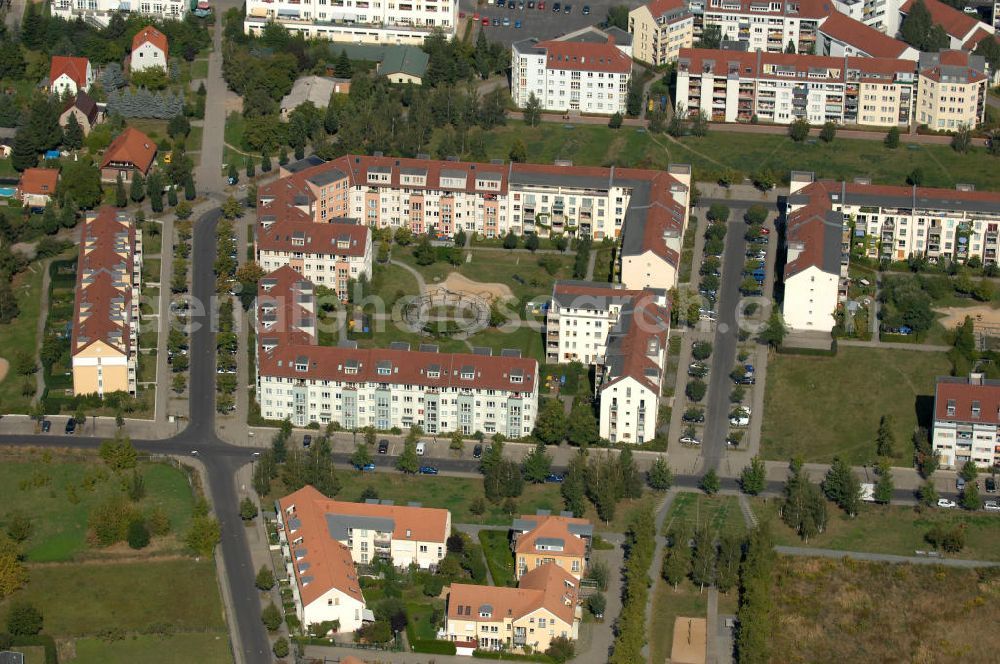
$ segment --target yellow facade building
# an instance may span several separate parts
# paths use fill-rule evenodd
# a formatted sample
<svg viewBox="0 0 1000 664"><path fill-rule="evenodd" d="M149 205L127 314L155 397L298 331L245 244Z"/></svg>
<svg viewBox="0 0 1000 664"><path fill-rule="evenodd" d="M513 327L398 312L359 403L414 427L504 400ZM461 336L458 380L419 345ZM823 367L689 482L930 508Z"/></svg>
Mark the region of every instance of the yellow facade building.
<svg viewBox="0 0 1000 664"><path fill-rule="evenodd" d="M917 123L934 130L953 131L963 128L974 128L984 121L989 79L985 59L981 56L972 55L964 51L949 50L936 53L922 53L919 62L918 91L916 114Z"/></svg>
<svg viewBox="0 0 1000 664"><path fill-rule="evenodd" d="M573 517L567 513L558 516L549 514L543 511L535 515L523 515L514 521L512 527L512 545L515 555L515 568L516 578L520 579L531 571L551 562L579 580L584 576L589 555L593 532L593 527L588 520Z"/></svg>
<svg viewBox="0 0 1000 664"><path fill-rule="evenodd" d="M677 59L680 49L692 47L694 36L694 16L682 0L655 0L629 11L629 31L633 36L632 57L636 60L655 66L665 65Z"/></svg>
<svg viewBox="0 0 1000 664"><path fill-rule="evenodd" d="M142 262L141 235L130 215L112 208L103 208L95 214L88 215L83 222L77 270L77 284L71 343L72 369L74 394L97 394L102 397L113 392L136 393L136 365L139 316L139 293Z"/></svg>

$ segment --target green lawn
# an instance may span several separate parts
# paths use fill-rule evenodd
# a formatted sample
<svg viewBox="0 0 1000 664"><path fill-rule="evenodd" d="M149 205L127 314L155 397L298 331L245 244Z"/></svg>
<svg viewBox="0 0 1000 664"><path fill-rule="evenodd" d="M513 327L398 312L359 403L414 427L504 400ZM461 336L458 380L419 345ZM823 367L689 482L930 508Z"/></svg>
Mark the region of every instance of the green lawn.
<svg viewBox="0 0 1000 664"><path fill-rule="evenodd" d="M76 657L70 660L71 664L133 664L140 661L146 664L187 664L191 662L202 664L230 664L232 660L228 636L224 631L214 633L185 633L166 636L130 635L121 640L113 641L90 637L75 640Z"/></svg>
<svg viewBox="0 0 1000 664"><path fill-rule="evenodd" d="M513 553L510 546L510 540L507 531L484 531L479 532L479 538L494 585L513 587L517 585L514 566L515 562Z"/></svg>
<svg viewBox="0 0 1000 664"><path fill-rule="evenodd" d="M36 343L36 326L40 311L43 271L40 264L35 262L25 271L15 276L13 284L20 312L17 318L6 324L0 325L0 347L4 357L13 363L19 350L34 355ZM23 377L11 370L0 383L0 402L5 413L27 413L34 393L35 376ZM31 386L27 394L23 394L26 383Z"/></svg>
<svg viewBox="0 0 1000 664"><path fill-rule="evenodd" d="M856 465L871 462L875 455L875 438L881 415L892 415L896 439L894 462L908 467L912 462L912 434L918 423L928 426L932 407L935 377L950 374L951 366L945 353L841 347L836 357L814 357L777 354L769 361L762 438L762 454L767 459L786 460L798 455L806 462L829 462L837 455Z"/></svg>
<svg viewBox="0 0 1000 664"><path fill-rule="evenodd" d="M650 572L657 578L654 582L652 618L647 635L651 662L667 662L671 652L675 618L679 616L698 618L706 618L708 592L699 593L699 589L688 581L679 585L676 591L658 575L658 568Z"/></svg>
<svg viewBox="0 0 1000 664"><path fill-rule="evenodd" d="M159 282L161 273L161 259L144 259L142 267L142 277L144 282Z"/></svg>
<svg viewBox="0 0 1000 664"><path fill-rule="evenodd" d="M614 263L615 257L614 247L598 245L596 252L594 272L593 273L593 281L602 282L610 282L615 267Z"/></svg>
<svg viewBox="0 0 1000 664"><path fill-rule="evenodd" d="M676 495L664 522L664 535L675 523L686 522L692 531L698 526L707 524L710 529L718 533L744 532L746 527L736 496L708 496L702 493L682 492Z"/></svg>
<svg viewBox="0 0 1000 664"><path fill-rule="evenodd" d="M376 264L374 268L374 275L371 285L373 295L381 298L385 304L386 312L390 311L397 300L406 295L419 295L419 290L416 280L411 273L399 266L389 263L384 265ZM409 250L396 247L395 252L401 253Z"/></svg>
<svg viewBox="0 0 1000 664"><path fill-rule="evenodd" d="M148 631L156 625L168 625L177 631L221 632L225 630L224 613L218 590L214 563L210 560L197 561L184 558L171 560L104 564L67 564L31 566L29 584L14 597L26 599L38 607L44 616L46 633L62 637L96 635L103 630L118 629L128 632ZM1 605L0 612L5 615L8 602Z"/></svg>
<svg viewBox="0 0 1000 664"><path fill-rule="evenodd" d="M878 183L904 184L907 175L916 167L923 169L925 186L953 187L960 182L974 183L978 189L993 190L1000 188L1000 171L981 147L963 156L947 146L903 146L891 151L879 141L837 138L829 145L820 141L795 143L785 135L765 135L712 131L705 138L685 137L675 142L664 135L654 136L637 128L612 129L601 125L585 126L544 123L532 128L516 120L485 134L487 157L507 159L513 142L519 138L527 148L529 162L550 163L557 159L572 160L575 165L593 165L662 168L669 163L689 163L694 167L697 180L714 180L727 168L748 175L762 168L770 168L780 178L787 178L790 170L815 171L819 177L850 180L856 177L867 177Z"/></svg>
<svg viewBox="0 0 1000 664"><path fill-rule="evenodd" d="M793 530L784 525L777 514L778 501L753 498L752 506L759 519L771 519L775 542L782 545L837 549L913 556L915 551L934 549L923 537L936 523L948 527L962 524L967 542L962 552L948 557L979 560L1000 560L1000 547L996 544L1000 538L1000 516L983 512L973 513L957 510L930 510L919 513L911 507L864 504L860 514L854 518L849 518L833 504L828 505L828 522L826 530L818 536L803 543Z"/></svg>
<svg viewBox="0 0 1000 664"><path fill-rule="evenodd" d="M133 118L128 120L127 124L141 131L150 137L154 141L158 143L163 139L171 140L167 132L168 120L150 119ZM185 140L185 149L188 151L200 150L202 142L202 135L203 129L200 127L191 127L191 131Z"/></svg>
<svg viewBox="0 0 1000 664"><path fill-rule="evenodd" d="M208 77L208 59L197 59L191 63L191 79L203 79Z"/></svg>
<svg viewBox="0 0 1000 664"><path fill-rule="evenodd" d="M408 620L407 629L407 636L412 640L432 640L436 639L436 629L432 621L432 617L434 606L430 598L423 598L427 601L415 602L407 602L405 606Z"/></svg>
<svg viewBox="0 0 1000 664"><path fill-rule="evenodd" d="M46 462L44 455L19 454L17 458L7 457L0 466L0 502L4 515L17 511L30 517L33 525L32 533L23 548L26 560L32 562L67 561L99 550L88 550L86 539L88 514L93 507L111 496L121 494L120 481L92 456L63 457ZM188 527L193 501L187 478L183 472L165 464L148 463L141 466L147 494L139 506L145 511L159 505L169 515L173 532L182 532Z"/></svg>

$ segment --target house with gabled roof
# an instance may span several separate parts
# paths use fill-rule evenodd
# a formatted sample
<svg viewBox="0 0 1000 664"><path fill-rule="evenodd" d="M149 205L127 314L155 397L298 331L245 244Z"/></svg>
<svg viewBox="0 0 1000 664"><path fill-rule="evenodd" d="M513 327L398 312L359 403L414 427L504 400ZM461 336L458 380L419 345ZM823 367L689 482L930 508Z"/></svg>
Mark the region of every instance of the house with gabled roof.
<svg viewBox="0 0 1000 664"><path fill-rule="evenodd" d="M57 56L51 57L49 80L49 89L51 93L61 96L65 94L74 95L80 90L87 91L95 80L93 69L89 60L85 57Z"/></svg>
<svg viewBox="0 0 1000 664"><path fill-rule="evenodd" d="M574 517L570 511L554 515L547 510L539 510L535 515L523 515L513 521L511 528L511 543L515 557L515 577L519 579L532 570L546 564L555 564L577 579L581 579L585 575L593 536L593 526L588 520Z"/></svg>
<svg viewBox="0 0 1000 664"><path fill-rule="evenodd" d="M137 72L160 67L165 73L167 69L169 48L167 37L155 27L151 25L143 28L133 38L131 51L128 57L127 65L130 71Z"/></svg>
<svg viewBox="0 0 1000 664"><path fill-rule="evenodd" d="M55 194L59 178L59 170L52 168L27 168L22 172L17 189L17 196L26 208L44 208Z"/></svg>
<svg viewBox="0 0 1000 664"><path fill-rule="evenodd" d="M120 175L124 183L129 184L136 172L144 176L148 175L155 159L157 148L156 143L142 132L132 127L126 127L111 143L104 153L101 162L101 179L105 182L115 182Z"/></svg>
<svg viewBox="0 0 1000 664"><path fill-rule="evenodd" d="M65 128L69 122L70 116L74 116L82 129L85 136L89 134L92 128L104 118L100 107L87 92L82 90L77 92L76 96L66 104L59 120L59 125Z"/></svg>

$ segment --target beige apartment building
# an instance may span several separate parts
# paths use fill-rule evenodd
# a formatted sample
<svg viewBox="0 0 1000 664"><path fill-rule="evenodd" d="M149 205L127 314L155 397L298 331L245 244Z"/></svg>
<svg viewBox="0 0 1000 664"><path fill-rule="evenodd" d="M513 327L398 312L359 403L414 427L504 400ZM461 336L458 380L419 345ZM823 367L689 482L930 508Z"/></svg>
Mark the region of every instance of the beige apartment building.
<svg viewBox="0 0 1000 664"><path fill-rule="evenodd" d="M102 396L114 392L136 393L136 383L139 313L139 297L142 262L141 235L130 214L111 208L102 208L95 214L90 214L83 220L77 271L77 284L71 342L72 369L74 395L95 394Z"/></svg>
<svg viewBox="0 0 1000 664"><path fill-rule="evenodd" d="M985 58L957 50L947 50L936 53L921 53L919 63L919 74L916 119L918 123L935 130L953 130L978 126L984 121L989 79Z"/></svg>
<svg viewBox="0 0 1000 664"><path fill-rule="evenodd" d="M680 48L691 47L694 37L694 17L684 0L655 0L629 11L629 32L633 34L632 56L636 60L656 66L664 65L677 59Z"/></svg>

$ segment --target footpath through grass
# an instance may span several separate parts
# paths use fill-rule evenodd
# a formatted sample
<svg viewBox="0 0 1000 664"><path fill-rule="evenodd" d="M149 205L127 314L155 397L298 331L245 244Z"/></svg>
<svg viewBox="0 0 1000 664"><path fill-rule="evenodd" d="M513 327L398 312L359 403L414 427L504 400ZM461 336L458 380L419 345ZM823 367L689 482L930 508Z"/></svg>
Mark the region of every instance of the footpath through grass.
<svg viewBox="0 0 1000 664"><path fill-rule="evenodd" d="M479 538L494 585L513 587L517 585L515 573L515 558L510 546L510 540L507 531L484 531L479 532Z"/></svg>
<svg viewBox="0 0 1000 664"><path fill-rule="evenodd" d="M924 537L936 524L948 529L961 525L965 535L965 547L957 554L941 554L953 558L990 561L1000 561L1000 515L984 512L969 512L957 510L930 509L919 512L912 507L863 504L860 514L851 519L832 503L828 503L828 523L824 532L804 543L794 531L783 523L778 515L779 501L774 499L752 498L752 507L760 520L770 519L776 544L799 547L832 549L912 556L918 551L934 550Z"/></svg>
<svg viewBox="0 0 1000 664"><path fill-rule="evenodd" d="M929 426L933 402L935 378L951 373L951 365L945 353L882 349L841 347L836 357L818 357L776 354L769 360L762 437L762 454L766 459L786 460L798 455L805 462L829 463L837 455L856 465L871 463L875 457L875 439L881 415L893 416L896 443L893 461L896 466L912 466L912 433L918 425Z"/></svg>

